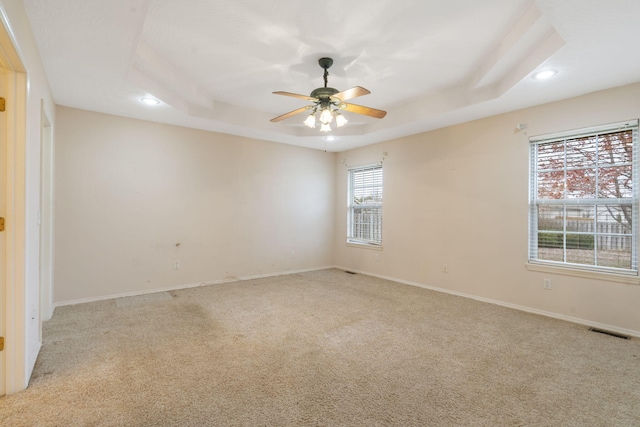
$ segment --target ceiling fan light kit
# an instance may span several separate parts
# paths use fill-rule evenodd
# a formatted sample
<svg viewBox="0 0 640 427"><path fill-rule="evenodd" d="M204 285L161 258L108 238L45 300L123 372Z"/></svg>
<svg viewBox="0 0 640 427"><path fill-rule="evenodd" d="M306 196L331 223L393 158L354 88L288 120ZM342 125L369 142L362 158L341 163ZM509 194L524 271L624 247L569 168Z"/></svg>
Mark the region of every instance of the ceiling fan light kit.
<svg viewBox="0 0 640 427"><path fill-rule="evenodd" d="M341 92L334 88L328 87L328 70L333 63L333 59L324 57L319 59L318 63L324 70L324 87L314 89L309 96L302 95L283 91L273 92L274 94L294 97L313 102L313 105L309 105L284 114L271 120L271 122L278 122L300 113L311 110L311 112L303 122L308 128L316 128L316 119L321 123L320 132L331 132L331 124L335 118L336 127L340 128L347 124L348 120L344 115L340 113L340 110L361 114L380 119L386 115L385 111L344 102L356 97L366 95L371 92L366 89L359 86L354 87Z"/></svg>

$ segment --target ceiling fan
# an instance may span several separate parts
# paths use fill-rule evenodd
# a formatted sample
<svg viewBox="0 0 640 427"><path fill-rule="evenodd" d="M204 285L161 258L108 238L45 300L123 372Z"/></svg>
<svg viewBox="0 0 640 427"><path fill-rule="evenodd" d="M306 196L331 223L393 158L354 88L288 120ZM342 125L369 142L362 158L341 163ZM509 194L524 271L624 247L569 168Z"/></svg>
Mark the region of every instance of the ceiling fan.
<svg viewBox="0 0 640 427"><path fill-rule="evenodd" d="M344 102L346 101L361 96L369 94L370 91L362 87L358 86L342 91L327 86L328 74L328 69L333 65L333 59L324 57L319 59L318 63L324 70L324 87L314 89L309 96L281 91L273 92L274 94L294 97L313 102L312 104L297 109L271 119L271 122L278 122L300 113L311 111L304 123L306 125L311 128L315 128L316 115L318 112L321 125L320 131L327 132L331 130L330 124L335 118L337 127L342 127L349 121L339 112L342 110L354 113L361 114L380 119L386 116L386 111Z"/></svg>

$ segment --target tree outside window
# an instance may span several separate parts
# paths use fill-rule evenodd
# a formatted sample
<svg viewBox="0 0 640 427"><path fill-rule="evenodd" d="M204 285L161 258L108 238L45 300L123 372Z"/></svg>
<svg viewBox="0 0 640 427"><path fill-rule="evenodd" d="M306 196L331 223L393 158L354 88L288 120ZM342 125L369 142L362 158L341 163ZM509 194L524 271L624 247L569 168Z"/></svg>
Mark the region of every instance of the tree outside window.
<svg viewBox="0 0 640 427"><path fill-rule="evenodd" d="M635 126L568 137L533 141L531 146L530 243L529 260L619 270L629 272L637 272L637 148L638 130L636 121Z"/></svg>

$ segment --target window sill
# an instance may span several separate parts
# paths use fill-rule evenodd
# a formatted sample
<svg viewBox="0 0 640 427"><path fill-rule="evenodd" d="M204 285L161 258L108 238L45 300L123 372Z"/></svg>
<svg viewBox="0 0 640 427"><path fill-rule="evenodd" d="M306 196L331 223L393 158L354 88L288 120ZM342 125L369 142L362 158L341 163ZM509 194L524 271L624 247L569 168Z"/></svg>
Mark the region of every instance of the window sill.
<svg viewBox="0 0 640 427"><path fill-rule="evenodd" d="M575 268L549 265L541 263L535 263L529 262L525 264L526 270L551 273L571 276L592 279L636 285L640 285L640 278L636 275L629 275L595 271L585 270Z"/></svg>
<svg viewBox="0 0 640 427"><path fill-rule="evenodd" d="M346 244L347 246L360 248L365 249L375 250L382 251L383 249L382 245L377 245L365 243L361 243L349 241L347 241Z"/></svg>

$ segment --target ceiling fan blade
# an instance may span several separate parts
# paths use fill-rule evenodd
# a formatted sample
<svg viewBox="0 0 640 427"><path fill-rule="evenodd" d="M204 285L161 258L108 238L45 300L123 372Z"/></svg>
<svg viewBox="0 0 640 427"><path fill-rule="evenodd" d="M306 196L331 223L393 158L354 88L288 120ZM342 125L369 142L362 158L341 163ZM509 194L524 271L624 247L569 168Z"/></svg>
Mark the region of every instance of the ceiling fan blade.
<svg viewBox="0 0 640 427"><path fill-rule="evenodd" d="M317 98L312 97L305 95L298 94L282 91L277 91L272 93L274 94L293 97L306 100L313 101L317 101Z"/></svg>
<svg viewBox="0 0 640 427"><path fill-rule="evenodd" d="M306 111L313 107L314 106L305 106L289 112L277 117L270 120L272 122L278 122L288 118L295 115Z"/></svg>
<svg viewBox="0 0 640 427"><path fill-rule="evenodd" d="M331 96L337 98L341 101L345 101L354 98L365 95L372 93L370 91L360 86L354 87L335 94Z"/></svg>
<svg viewBox="0 0 640 427"><path fill-rule="evenodd" d="M343 104L339 107L349 112L365 115L376 118L381 119L386 116L387 112L385 111L372 108L348 103Z"/></svg>

